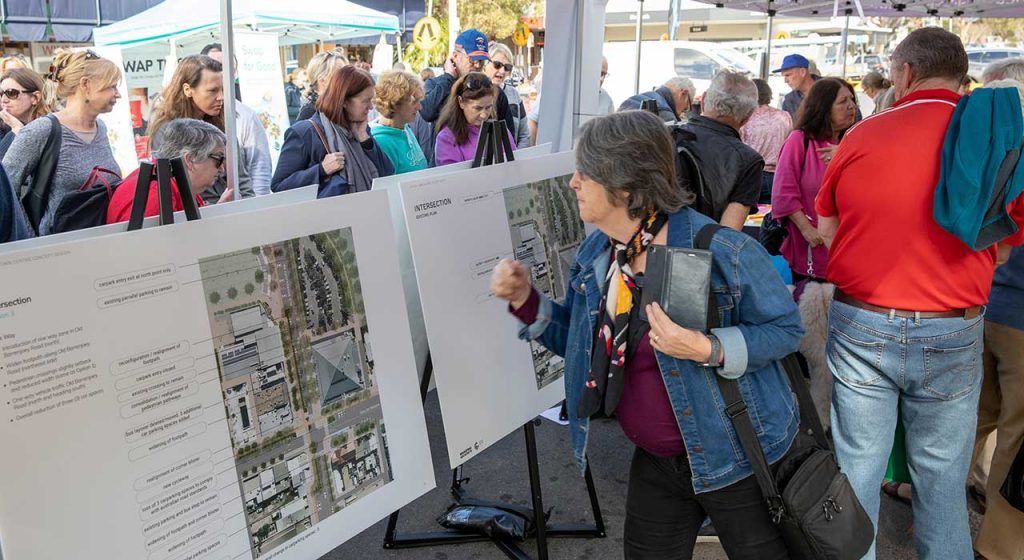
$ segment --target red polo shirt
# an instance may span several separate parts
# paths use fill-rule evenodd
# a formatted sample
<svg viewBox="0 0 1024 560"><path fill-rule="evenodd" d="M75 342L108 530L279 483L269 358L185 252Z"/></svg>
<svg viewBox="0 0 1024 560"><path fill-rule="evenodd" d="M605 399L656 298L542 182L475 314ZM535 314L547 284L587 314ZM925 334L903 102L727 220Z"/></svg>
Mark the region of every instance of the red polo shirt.
<svg viewBox="0 0 1024 560"><path fill-rule="evenodd" d="M944 311L986 304L993 277L996 247L976 252L937 224L933 217L934 195L940 172L941 150L949 122L960 95L947 90L923 90L906 95L890 109L862 121L847 133L827 170L815 204L819 216L838 217L839 225L831 250L826 278L849 296L877 306L916 311ZM1019 199L1009 208L1016 222L1024 227L1024 206ZM1021 244L1024 228L1008 242Z"/></svg>

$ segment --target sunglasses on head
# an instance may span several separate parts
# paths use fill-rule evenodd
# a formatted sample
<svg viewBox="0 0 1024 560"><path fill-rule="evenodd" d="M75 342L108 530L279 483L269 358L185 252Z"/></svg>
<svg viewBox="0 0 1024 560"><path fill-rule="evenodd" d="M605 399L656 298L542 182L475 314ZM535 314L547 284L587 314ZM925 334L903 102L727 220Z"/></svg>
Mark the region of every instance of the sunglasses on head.
<svg viewBox="0 0 1024 560"><path fill-rule="evenodd" d="M510 72L514 69L512 64L504 64L494 60L489 61L492 63L495 69L500 69L504 68L505 72Z"/></svg>
<svg viewBox="0 0 1024 560"><path fill-rule="evenodd" d="M489 78L472 78L465 81L463 91L471 91L493 87L492 83Z"/></svg>
<svg viewBox="0 0 1024 560"><path fill-rule="evenodd" d="M50 64L48 76L50 80L58 81L60 72L65 68L70 61L71 57L68 57L63 60L61 64L57 66ZM89 48L84 51L84 57L86 61L93 60L97 60L102 58Z"/></svg>
<svg viewBox="0 0 1024 560"><path fill-rule="evenodd" d="M0 96L8 98L10 100L17 100L22 93L34 93L36 90L20 90L12 88L10 89L0 90Z"/></svg>

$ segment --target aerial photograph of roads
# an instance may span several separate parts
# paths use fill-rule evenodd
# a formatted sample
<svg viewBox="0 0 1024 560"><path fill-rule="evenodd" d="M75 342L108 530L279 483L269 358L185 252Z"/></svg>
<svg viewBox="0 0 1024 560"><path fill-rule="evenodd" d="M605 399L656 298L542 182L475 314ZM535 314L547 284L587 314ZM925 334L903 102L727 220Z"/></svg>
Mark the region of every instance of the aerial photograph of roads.
<svg viewBox="0 0 1024 560"><path fill-rule="evenodd" d="M351 229L345 228L203 259L199 264L235 459L254 556L263 555L392 480L386 434L374 372L374 363Z"/></svg>

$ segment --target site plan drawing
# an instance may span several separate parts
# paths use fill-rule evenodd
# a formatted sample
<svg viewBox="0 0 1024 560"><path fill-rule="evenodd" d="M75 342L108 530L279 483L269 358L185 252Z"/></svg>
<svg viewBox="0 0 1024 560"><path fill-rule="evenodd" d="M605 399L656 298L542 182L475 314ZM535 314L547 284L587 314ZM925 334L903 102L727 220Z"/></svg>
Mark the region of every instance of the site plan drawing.
<svg viewBox="0 0 1024 560"><path fill-rule="evenodd" d="M585 236L576 201L569 184L570 174L509 188L503 191L513 249L514 258L530 268L532 285L540 292L559 302L563 302L569 269L579 245ZM536 341L529 341L539 390L551 382L561 379L565 361Z"/></svg>
<svg viewBox="0 0 1024 560"><path fill-rule="evenodd" d="M17 449L18 461L0 461L0 556L5 560L88 557L115 560L304 560L321 556L435 486L387 194L366 192L333 199L276 206L185 223L0 253L0 449Z"/></svg>
<svg viewBox="0 0 1024 560"><path fill-rule="evenodd" d="M564 294L567 271L584 231L568 180L574 169L574 153L565 152L431 177L399 181L426 330L429 341L451 466L460 465L563 399L562 359L539 345L518 339L519 324L507 310L507 304L490 293L491 270L503 259L517 259L530 266L532 279L540 291L559 300Z"/></svg>
<svg viewBox="0 0 1024 560"><path fill-rule="evenodd" d="M200 266L221 377L221 383L249 528L257 555L267 552L390 481L389 457L378 392L374 381L373 364L351 229L326 232L200 260Z"/></svg>

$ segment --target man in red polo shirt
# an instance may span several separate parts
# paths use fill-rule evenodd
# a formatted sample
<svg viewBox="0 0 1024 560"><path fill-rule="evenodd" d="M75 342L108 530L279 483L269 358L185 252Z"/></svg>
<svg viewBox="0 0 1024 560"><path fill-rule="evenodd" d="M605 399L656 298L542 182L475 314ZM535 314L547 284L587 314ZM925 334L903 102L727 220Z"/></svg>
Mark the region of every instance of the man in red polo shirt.
<svg viewBox="0 0 1024 560"><path fill-rule="evenodd" d="M969 64L959 37L936 27L914 30L893 52L891 73L898 101L890 110L867 119L848 132L830 164L817 199L819 229L831 249L827 278L837 286L829 320L828 361L834 376L832 427L837 457L866 510L877 524L880 485L892 446L897 414L903 415L908 461L913 478L914 537L920 559L973 559L964 487L974 439L978 398L982 375L982 314L992 283L997 249L975 251L939 226L933 218L934 195L940 172L941 149L949 122L959 97L956 92ZM1010 211L1019 224L1024 224L1024 206L1018 202ZM874 559L874 547L866 557Z"/></svg>

